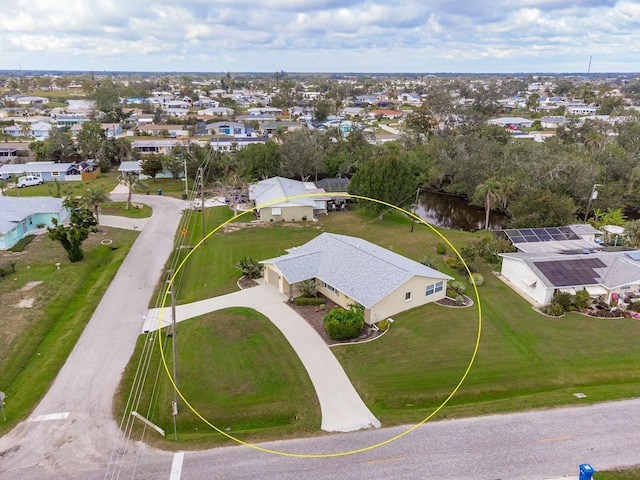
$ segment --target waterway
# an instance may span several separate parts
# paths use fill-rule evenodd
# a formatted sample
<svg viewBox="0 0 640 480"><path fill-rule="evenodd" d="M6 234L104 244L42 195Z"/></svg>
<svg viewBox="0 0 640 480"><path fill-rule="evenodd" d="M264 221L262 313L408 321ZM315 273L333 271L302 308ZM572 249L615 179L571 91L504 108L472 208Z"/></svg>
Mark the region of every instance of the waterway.
<svg viewBox="0 0 640 480"><path fill-rule="evenodd" d="M415 214L435 227L456 230L473 231L484 228L485 216L484 209L474 206L468 204L466 198L433 192L421 192ZM504 216L498 212L492 211L490 215L490 220L489 227L492 231L501 229Z"/></svg>

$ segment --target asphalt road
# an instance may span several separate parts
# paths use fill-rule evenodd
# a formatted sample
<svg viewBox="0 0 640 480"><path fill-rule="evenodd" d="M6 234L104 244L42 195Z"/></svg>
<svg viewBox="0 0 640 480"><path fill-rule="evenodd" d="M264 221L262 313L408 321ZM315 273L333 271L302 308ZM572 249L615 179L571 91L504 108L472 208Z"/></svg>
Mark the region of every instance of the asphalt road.
<svg viewBox="0 0 640 480"><path fill-rule="evenodd" d="M588 462L598 469L640 464L640 403L639 399L587 406L429 423L390 444L358 454L320 459L289 457L265 453L245 447L231 447L202 452L186 452L180 469L174 462L174 454L135 444L126 445L117 470L122 478L149 479L330 479L546 479L570 475L577 479L578 464ZM0 439L0 476L3 480L58 479L105 479L109 457L119 436L117 424L111 416L111 401L125 365L130 357L152 294L171 249L181 201L150 196L143 199L154 208L154 215L148 222L52 387L28 420ZM313 453L334 453L362 448L391 438L403 429L379 429L273 443L265 446L279 451L302 454Z"/></svg>

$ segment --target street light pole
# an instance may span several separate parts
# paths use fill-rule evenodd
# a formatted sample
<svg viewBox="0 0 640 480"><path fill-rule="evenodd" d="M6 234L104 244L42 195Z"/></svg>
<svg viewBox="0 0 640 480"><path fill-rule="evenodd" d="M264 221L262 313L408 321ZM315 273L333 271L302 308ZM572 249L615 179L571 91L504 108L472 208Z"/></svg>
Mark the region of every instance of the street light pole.
<svg viewBox="0 0 640 480"><path fill-rule="evenodd" d="M591 191L589 199L584 218L583 223L586 223L591 205L592 201L592 200L596 199L598 195L598 190L597 192L596 188L603 185L599 184L594 184Z"/></svg>
<svg viewBox="0 0 640 480"><path fill-rule="evenodd" d="M187 197L188 199L188 189L187 170L187 162L185 157L181 154L178 155L182 157L183 157L184 167L184 174L185 190L185 194Z"/></svg>

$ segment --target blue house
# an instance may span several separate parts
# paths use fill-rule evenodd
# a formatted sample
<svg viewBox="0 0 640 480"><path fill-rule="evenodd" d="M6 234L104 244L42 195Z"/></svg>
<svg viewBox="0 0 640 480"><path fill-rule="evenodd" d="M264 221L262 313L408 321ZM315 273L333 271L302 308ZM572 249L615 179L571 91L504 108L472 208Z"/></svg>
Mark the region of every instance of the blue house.
<svg viewBox="0 0 640 480"><path fill-rule="evenodd" d="M63 199L50 197L16 197L0 196L0 250L5 250L13 246L21 239L27 235L33 233L44 226L53 226L52 217L61 223L69 217L69 213L62 203Z"/></svg>

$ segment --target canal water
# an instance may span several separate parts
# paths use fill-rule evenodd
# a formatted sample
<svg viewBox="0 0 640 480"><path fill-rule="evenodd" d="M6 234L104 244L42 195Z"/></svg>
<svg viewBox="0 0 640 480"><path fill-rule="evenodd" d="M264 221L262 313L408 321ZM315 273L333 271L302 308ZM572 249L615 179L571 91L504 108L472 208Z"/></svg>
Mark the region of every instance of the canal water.
<svg viewBox="0 0 640 480"><path fill-rule="evenodd" d="M435 227L457 230L472 231L484 228L485 216L484 209L474 206L468 204L466 198L433 192L421 192L415 214ZM490 220L489 229L496 230L502 229L502 224L504 217L501 213L493 211L490 214Z"/></svg>

